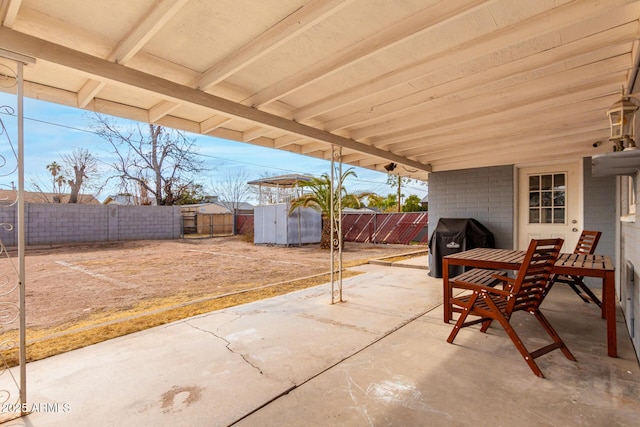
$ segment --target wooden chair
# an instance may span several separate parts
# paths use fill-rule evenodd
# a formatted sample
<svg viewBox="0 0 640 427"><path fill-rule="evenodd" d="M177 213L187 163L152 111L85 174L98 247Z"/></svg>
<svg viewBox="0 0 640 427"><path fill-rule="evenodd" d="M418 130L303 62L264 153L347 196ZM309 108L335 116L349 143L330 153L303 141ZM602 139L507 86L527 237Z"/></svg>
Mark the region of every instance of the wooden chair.
<svg viewBox="0 0 640 427"><path fill-rule="evenodd" d="M568 284L585 303L589 303L593 302L602 308L602 302L587 286L583 281L584 277L578 276L573 276L553 275L551 279L552 285L557 282ZM591 231L583 230L573 254L593 254L602 233L598 231Z"/></svg>
<svg viewBox="0 0 640 427"><path fill-rule="evenodd" d="M546 294L546 290L551 284L550 280L551 270L557 258L563 243L563 239L545 239L531 241L520 269L518 270L516 278L511 278L495 275L494 278L503 282L503 289L495 288L473 283L456 281L454 287L469 290L473 293L452 298L452 304L461 308L461 314L447 340L449 344L453 342L461 328L482 323L481 331L485 333L493 320L499 322L531 369L537 376L544 378L543 374L533 359L559 348L569 360L576 360L539 308ZM554 342L530 353L511 325L510 320L513 313L518 311L526 311L533 314ZM480 318L467 321L469 315Z"/></svg>

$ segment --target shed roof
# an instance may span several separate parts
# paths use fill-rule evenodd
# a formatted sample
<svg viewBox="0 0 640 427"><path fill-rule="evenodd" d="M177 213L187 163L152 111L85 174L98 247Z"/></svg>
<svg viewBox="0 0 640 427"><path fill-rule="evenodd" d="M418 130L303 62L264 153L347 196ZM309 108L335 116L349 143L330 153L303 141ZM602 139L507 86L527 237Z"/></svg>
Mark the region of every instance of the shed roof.
<svg viewBox="0 0 640 427"><path fill-rule="evenodd" d="M70 194L58 193L32 192L24 191L24 198L26 203L60 203L64 204L68 203ZM0 201L4 205L15 202L17 199L17 190L0 190ZM93 195L79 194L78 197L78 204L102 204Z"/></svg>

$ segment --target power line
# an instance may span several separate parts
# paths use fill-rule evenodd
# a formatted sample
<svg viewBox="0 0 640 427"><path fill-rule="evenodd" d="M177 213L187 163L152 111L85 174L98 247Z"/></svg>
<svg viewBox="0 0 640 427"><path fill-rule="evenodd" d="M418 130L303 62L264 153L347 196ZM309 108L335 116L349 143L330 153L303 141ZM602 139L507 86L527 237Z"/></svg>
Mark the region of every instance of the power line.
<svg viewBox="0 0 640 427"><path fill-rule="evenodd" d="M59 123L56 123L40 119L31 118L24 116L24 120L55 126L65 128L72 130L84 132L92 134L97 135L97 133L88 129L79 128ZM0 112L0 114L16 118L16 114L11 114L4 112Z"/></svg>
<svg viewBox="0 0 640 427"><path fill-rule="evenodd" d="M234 159L216 156L200 153L195 153L199 156L207 158L237 163L255 167L259 167L272 170L277 170L285 172L294 173L305 174L305 172L273 166L253 163ZM55 122L25 116L24 120L48 125L91 134L98 136L100 135L98 133L90 129L82 128ZM375 184L377 187L383 185L388 186L388 184L380 182L355 178L352 180L363 183ZM416 191L424 191L424 189L407 185L403 185L404 188L410 188ZM0 112L1 115L3 115L15 118L16 114L11 114L7 112ZM218 138L212 137L226 142L241 144L238 142L225 140ZM196 135L197 138L207 136L201 135Z"/></svg>
<svg viewBox="0 0 640 427"><path fill-rule="evenodd" d="M272 166L257 164L249 162L233 159L221 157L205 154L199 153L195 153L199 156L214 159L233 162L236 163L248 165L248 166L261 167L269 169L279 170L285 172L291 172L295 173L304 174L304 172Z"/></svg>

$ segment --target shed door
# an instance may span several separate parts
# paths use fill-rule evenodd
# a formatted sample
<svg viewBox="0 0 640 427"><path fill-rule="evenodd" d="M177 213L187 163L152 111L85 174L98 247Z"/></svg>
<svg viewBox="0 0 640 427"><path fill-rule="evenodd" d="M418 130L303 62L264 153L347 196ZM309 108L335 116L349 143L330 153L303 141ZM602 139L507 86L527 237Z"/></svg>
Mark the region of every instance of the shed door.
<svg viewBox="0 0 640 427"><path fill-rule="evenodd" d="M519 168L518 222L519 226L518 239L518 249L525 250L531 239L562 237L565 241L562 252L572 252L583 228L583 218L581 194L582 182L580 162L548 166Z"/></svg>

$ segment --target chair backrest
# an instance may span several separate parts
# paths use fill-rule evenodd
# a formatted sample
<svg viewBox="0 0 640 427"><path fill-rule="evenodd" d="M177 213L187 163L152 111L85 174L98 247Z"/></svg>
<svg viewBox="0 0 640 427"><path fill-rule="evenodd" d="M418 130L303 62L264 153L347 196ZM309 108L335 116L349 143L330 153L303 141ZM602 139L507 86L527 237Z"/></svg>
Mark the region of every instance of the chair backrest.
<svg viewBox="0 0 640 427"><path fill-rule="evenodd" d="M583 230L580 237L578 242L574 251L575 254L593 254L601 235L601 231L593 231Z"/></svg>
<svg viewBox="0 0 640 427"><path fill-rule="evenodd" d="M551 285L550 278L552 273L552 269L557 259L564 241L561 237L554 239L535 239L531 241L522 264L517 274L515 281L510 290L512 294L508 300L505 308L508 315L515 311L535 311L541 303Z"/></svg>

